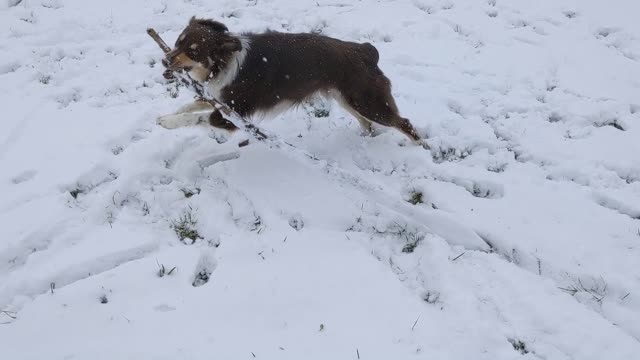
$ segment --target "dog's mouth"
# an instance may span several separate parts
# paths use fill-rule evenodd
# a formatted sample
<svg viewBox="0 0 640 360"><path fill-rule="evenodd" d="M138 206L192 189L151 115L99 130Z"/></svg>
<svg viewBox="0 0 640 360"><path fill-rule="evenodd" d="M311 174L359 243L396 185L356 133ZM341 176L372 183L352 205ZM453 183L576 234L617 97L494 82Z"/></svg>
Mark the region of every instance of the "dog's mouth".
<svg viewBox="0 0 640 360"><path fill-rule="evenodd" d="M172 59L162 59L162 63L164 67L170 70L177 71L189 71L194 67L183 63L182 62L175 59L171 60Z"/></svg>
<svg viewBox="0 0 640 360"><path fill-rule="evenodd" d="M190 64L195 62L187 56L184 51L178 49L174 49L165 54L165 59L162 60L162 64L167 68L171 70L189 70L186 68L191 67Z"/></svg>
<svg viewBox="0 0 640 360"><path fill-rule="evenodd" d="M188 72L192 70L194 68L191 66L185 66L178 64L173 64L171 65L170 65L169 69L176 71L181 71Z"/></svg>
<svg viewBox="0 0 640 360"><path fill-rule="evenodd" d="M187 56L184 52L177 49L175 49L166 54L166 58L162 60L162 65L170 71L180 72L184 72L188 74L196 81L203 82L207 80L211 70Z"/></svg>
<svg viewBox="0 0 640 360"><path fill-rule="evenodd" d="M179 72L187 75L194 80L198 82L203 83L207 81L212 71L199 63L194 61L187 57L183 55L183 59L180 57L178 57L172 60L171 58L163 59L162 62L168 72Z"/></svg>

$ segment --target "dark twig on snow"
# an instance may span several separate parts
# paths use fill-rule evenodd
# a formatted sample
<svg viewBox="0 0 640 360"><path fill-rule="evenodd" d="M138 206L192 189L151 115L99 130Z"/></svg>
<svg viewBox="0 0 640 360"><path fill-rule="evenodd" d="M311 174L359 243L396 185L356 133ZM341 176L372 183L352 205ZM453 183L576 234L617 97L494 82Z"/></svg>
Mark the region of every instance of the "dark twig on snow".
<svg viewBox="0 0 640 360"><path fill-rule="evenodd" d="M411 328L412 332L413 331L419 320L420 319L420 315L419 315L413 324Z"/></svg>
<svg viewBox="0 0 640 360"><path fill-rule="evenodd" d="M456 257L452 259L452 262L456 261L458 259L463 256L466 252L463 252L457 256Z"/></svg>

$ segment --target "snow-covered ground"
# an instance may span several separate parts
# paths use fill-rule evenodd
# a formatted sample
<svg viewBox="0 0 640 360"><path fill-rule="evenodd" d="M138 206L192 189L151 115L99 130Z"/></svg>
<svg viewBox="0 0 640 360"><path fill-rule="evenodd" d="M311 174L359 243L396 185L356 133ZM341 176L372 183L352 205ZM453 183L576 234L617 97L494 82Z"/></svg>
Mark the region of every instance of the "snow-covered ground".
<svg viewBox="0 0 640 360"><path fill-rule="evenodd" d="M399 0L395 1L355 0L108 0L0 0L0 359L636 359L640 357L640 2L633 0ZM228 135L201 127L166 130L155 125L155 119L192 100L192 94L166 85L158 62L162 54L144 30L151 25L171 44L192 15L220 20L233 31L317 32L348 40L373 43L380 51L380 66L392 81L400 110L428 137L431 151L410 145L402 135L388 130L373 138L362 137L357 122L335 104L316 102L259 123L299 149L277 149L258 143L238 149L243 134ZM175 228L198 234L196 241L178 239ZM198 162L213 155L225 160L202 168ZM316 160L300 155L303 150L313 154Z"/></svg>

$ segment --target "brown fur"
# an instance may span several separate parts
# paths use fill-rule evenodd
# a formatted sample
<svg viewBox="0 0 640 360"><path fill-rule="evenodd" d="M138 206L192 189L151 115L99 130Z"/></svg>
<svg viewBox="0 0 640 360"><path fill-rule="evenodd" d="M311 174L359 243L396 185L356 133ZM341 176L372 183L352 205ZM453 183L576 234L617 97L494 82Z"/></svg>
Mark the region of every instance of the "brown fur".
<svg viewBox="0 0 640 360"><path fill-rule="evenodd" d="M215 21L192 18L176 42L175 47L167 56L167 66L171 69L186 69L196 81L208 82L210 93L245 118L259 112L266 112L283 103L296 105L318 92L332 95L352 114L356 117L364 128L370 130L372 122L398 129L416 143L420 138L408 119L401 117L391 93L391 83L378 66L379 54L375 47L368 43L361 44L349 42L314 34L294 34L271 32L234 35L229 33L225 25ZM234 126L217 114L210 119L211 125L231 130Z"/></svg>

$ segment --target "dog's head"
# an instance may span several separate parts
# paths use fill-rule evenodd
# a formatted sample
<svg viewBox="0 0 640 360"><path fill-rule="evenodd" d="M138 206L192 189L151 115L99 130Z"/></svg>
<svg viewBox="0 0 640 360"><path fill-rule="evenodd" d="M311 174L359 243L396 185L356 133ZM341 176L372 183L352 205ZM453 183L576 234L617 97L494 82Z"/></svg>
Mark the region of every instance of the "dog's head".
<svg viewBox="0 0 640 360"><path fill-rule="evenodd" d="M189 23L179 36L172 51L166 54L166 60L162 63L171 70L186 70L194 80L203 82L217 75L232 58L234 53L243 49L240 39L231 35L225 25L216 21L192 17Z"/></svg>

